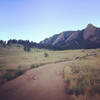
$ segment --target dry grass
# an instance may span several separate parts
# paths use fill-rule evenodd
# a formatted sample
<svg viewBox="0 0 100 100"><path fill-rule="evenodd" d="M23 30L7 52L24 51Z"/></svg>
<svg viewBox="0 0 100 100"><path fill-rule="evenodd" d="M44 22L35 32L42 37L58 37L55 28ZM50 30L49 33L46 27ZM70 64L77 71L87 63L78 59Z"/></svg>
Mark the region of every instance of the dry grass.
<svg viewBox="0 0 100 100"><path fill-rule="evenodd" d="M68 50L60 51L56 51L41 49L39 49L35 48L30 50L32 51L28 52L25 52L22 46L18 46L18 47L16 45L10 46L9 46L5 48L0 47L0 83L2 84L9 80L13 79L22 74L27 70L33 68L35 68L41 65L49 63L54 63L62 61L69 60L67 61L75 59L77 56L81 58L81 57L85 57L87 54L90 55L95 55L95 52L100 52L100 51L98 48L96 51L92 49L90 50ZM46 54L49 56L45 57L45 55Z"/></svg>
<svg viewBox="0 0 100 100"><path fill-rule="evenodd" d="M31 49L31 52L24 52L23 47L18 47L14 46L12 47L4 48L0 48L0 70L2 69L6 70L4 69L17 69L19 65L20 66L21 66L26 69L27 68L28 68L33 64L42 65L40 64L52 63L65 60L72 60L75 56L79 55L77 56L82 56L86 54L83 52L80 51L82 50L73 50L57 51L53 51L42 49L35 49L37 48ZM46 57L44 56L45 52L50 56Z"/></svg>
<svg viewBox="0 0 100 100"><path fill-rule="evenodd" d="M81 59L76 60L68 64L66 68L65 66L64 72L64 76L66 80L67 86L66 90L69 95L75 100L100 100L100 50L98 49L96 50L86 50L86 55L88 52L88 54L84 59L84 57Z"/></svg>
<svg viewBox="0 0 100 100"><path fill-rule="evenodd" d="M9 80L14 79L16 76L17 73L17 76L21 75L22 73L31 68L35 68L41 65L49 63L53 63L67 60L72 60L75 56L79 55L82 56L86 54L80 50L70 50L60 51L56 51L41 49L39 49L35 48L30 50L32 51L28 52L25 52L23 48L23 46L19 46L13 45L11 46L9 46L5 48L1 47L0 48L0 83L2 84ZM46 53L49 56L45 56Z"/></svg>

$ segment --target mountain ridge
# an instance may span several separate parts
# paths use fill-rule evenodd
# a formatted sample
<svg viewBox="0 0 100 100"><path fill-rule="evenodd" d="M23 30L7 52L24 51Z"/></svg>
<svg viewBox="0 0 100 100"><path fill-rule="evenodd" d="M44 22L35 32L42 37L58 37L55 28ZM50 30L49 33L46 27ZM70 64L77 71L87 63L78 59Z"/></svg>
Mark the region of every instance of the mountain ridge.
<svg viewBox="0 0 100 100"><path fill-rule="evenodd" d="M84 48L82 49L88 48L86 49L91 48L100 48L100 28L97 27L91 24L88 24L87 27L81 30L75 31L65 31L59 34L53 35L52 37L45 39L44 40L40 42L40 44L47 45L55 46L61 49L80 49Z"/></svg>
<svg viewBox="0 0 100 100"><path fill-rule="evenodd" d="M88 23L87 27L81 30L75 31L65 31L58 34L56 34L52 36L49 38L47 38L42 41L39 42L41 43L32 42L34 41L25 40L21 40L11 39L7 41L0 40L0 47L4 47L9 46L13 44L22 45L26 48L38 48L42 49L40 48L47 49L59 50L74 49L91 49L100 48L100 28L93 26L95 25L89 24Z"/></svg>

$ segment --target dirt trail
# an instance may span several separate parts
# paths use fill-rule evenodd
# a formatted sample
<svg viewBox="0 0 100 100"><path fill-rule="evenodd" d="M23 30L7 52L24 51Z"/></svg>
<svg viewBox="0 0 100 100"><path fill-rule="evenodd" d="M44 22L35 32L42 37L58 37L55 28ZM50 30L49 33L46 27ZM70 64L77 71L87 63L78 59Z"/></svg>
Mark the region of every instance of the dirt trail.
<svg viewBox="0 0 100 100"><path fill-rule="evenodd" d="M63 68L66 66L67 62L59 62L61 63L52 64L48 64L35 69L30 70L28 71L23 75L16 79L11 81L0 87L0 100L70 100L70 99L66 94L65 88L66 84L63 78Z"/></svg>

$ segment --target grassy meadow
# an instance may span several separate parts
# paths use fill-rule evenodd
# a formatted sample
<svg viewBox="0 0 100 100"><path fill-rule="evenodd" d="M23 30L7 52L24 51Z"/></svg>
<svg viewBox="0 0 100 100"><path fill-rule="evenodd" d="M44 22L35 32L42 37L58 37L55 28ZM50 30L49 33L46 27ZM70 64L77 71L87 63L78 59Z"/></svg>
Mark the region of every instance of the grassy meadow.
<svg viewBox="0 0 100 100"><path fill-rule="evenodd" d="M83 51L88 55L79 58L75 60L74 60L67 65L64 70L64 77L66 81L67 85L66 89L66 93L71 97L74 99L72 100L100 100L100 50L98 49L94 49L96 50L87 50Z"/></svg>
<svg viewBox="0 0 100 100"><path fill-rule="evenodd" d="M24 47L20 45L16 46L18 45L13 45L5 47L0 47L0 84L4 84L5 82L13 79L21 75L26 71L32 68L35 68L41 65L47 64L50 63L54 63L63 61L67 61L71 60L76 56L78 55L81 56L87 55L85 53L80 50L71 50L59 51L55 51L43 49L39 49L35 48L31 49L31 51L30 52L26 52L24 51Z"/></svg>
<svg viewBox="0 0 100 100"><path fill-rule="evenodd" d="M15 78L16 78L21 75L26 71L30 69L40 67L38 66L50 63L55 63L65 61L69 61L67 65L65 66L64 71L64 77L66 81L67 86L66 87L66 94L67 94L73 98L75 100L99 100L100 96L99 97L100 93L100 49L90 49L84 50L86 49L74 50L69 50L57 51L42 49L33 48L30 52L25 52L23 46L11 45L13 46L1 47L0 48L0 85L4 84L6 82Z"/></svg>
<svg viewBox="0 0 100 100"><path fill-rule="evenodd" d="M25 52L22 46L18 47L16 46L17 45L10 47L9 46L5 48L0 47L0 70L13 69L17 69L19 66L23 68L24 69L30 68L31 65L39 65L37 66L44 64L58 62L66 60L72 60L73 58L74 57L78 55L79 56L83 56L86 54L83 52L80 51L82 50L71 50L59 51L55 51L43 49L39 49L35 48L30 50L32 51L28 52ZM49 56L45 57L45 53L49 54L47 55Z"/></svg>

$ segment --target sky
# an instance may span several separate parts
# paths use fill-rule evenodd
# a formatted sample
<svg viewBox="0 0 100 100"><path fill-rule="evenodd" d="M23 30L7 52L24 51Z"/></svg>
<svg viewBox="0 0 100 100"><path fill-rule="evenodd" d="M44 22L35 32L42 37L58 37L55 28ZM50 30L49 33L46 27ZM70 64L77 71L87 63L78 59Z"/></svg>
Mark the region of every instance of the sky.
<svg viewBox="0 0 100 100"><path fill-rule="evenodd" d="M38 42L46 38L64 31L84 29L87 25L88 24L93 24L96 26L100 27L100 0L0 0L0 40L17 39L29 40L31 41Z"/></svg>

